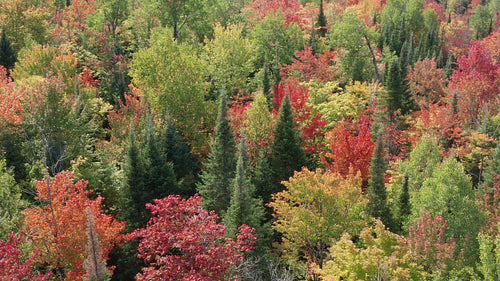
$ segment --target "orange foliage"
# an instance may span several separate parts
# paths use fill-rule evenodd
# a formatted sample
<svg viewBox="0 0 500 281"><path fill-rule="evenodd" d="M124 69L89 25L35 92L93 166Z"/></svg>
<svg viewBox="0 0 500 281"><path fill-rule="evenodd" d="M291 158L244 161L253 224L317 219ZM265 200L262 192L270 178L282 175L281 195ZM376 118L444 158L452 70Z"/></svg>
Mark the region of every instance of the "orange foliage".
<svg viewBox="0 0 500 281"><path fill-rule="evenodd" d="M7 76L7 69L0 65L0 128L5 126L8 124L13 124L17 125L21 122L24 115L22 107L22 100L26 97L27 93L27 89L22 86L18 87L13 83L11 78Z"/></svg>
<svg viewBox="0 0 500 281"><path fill-rule="evenodd" d="M84 275L83 264L86 254L85 247L87 243L87 223L88 217L87 208L89 208L93 217L95 227L105 260L115 244L128 239L128 236L119 234L125 229L125 223L116 221L111 215L102 213L100 206L104 198L99 196L93 201L87 195L93 192L86 189L87 181L81 179L74 184L72 172L57 174L53 180L48 181L44 179L37 182L36 187L37 195L35 199L43 205L41 207L25 209L23 213L25 217L22 222L25 230L35 249L41 250L35 261L48 264L50 268L62 270L67 274L66 280L81 280Z"/></svg>
<svg viewBox="0 0 500 281"><path fill-rule="evenodd" d="M438 102L446 95L445 90L445 79L443 79L444 73L443 69L437 68L437 64L434 58L433 59L425 58L424 60L417 62L412 66L410 66L410 70L408 74L409 86L410 90L418 104L427 104L431 102Z"/></svg>
<svg viewBox="0 0 500 281"><path fill-rule="evenodd" d="M323 54L313 54L312 47L305 46L303 51L296 51L296 58L294 58L291 65L285 64L281 70L282 79L286 81L289 77L293 76L302 82L307 82L311 80L322 82L333 81L334 79L336 53L330 50L326 50Z"/></svg>

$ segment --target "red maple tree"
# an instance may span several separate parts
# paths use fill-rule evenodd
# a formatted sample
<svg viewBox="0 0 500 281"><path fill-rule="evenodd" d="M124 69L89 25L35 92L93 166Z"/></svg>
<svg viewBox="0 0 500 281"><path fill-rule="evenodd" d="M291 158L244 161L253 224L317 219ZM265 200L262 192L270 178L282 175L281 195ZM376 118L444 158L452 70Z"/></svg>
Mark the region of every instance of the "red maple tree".
<svg viewBox="0 0 500 281"><path fill-rule="evenodd" d="M218 222L219 218L214 211L210 212L202 208L202 199L198 194L186 200L177 195L171 195L162 199L156 199L154 204L147 204L153 215L146 228L136 230L133 234L141 239L138 250L140 257L145 259L149 266L144 268L135 278L140 281L153 280L197 280L201 281L224 280L229 268L238 264L243 259L242 254L251 250L256 239L251 232L255 230L243 224L240 228L236 239L224 239L226 227Z"/></svg>
<svg viewBox="0 0 500 281"><path fill-rule="evenodd" d="M295 77L301 82L306 82L313 80L320 82L334 81L335 79L334 75L336 64L335 66L336 53L330 50L325 50L324 54L313 54L313 47L305 46L303 51L295 51L297 57L292 60L292 65L285 64L281 70L282 79L285 81L291 76Z"/></svg>
<svg viewBox="0 0 500 281"><path fill-rule="evenodd" d="M34 260L36 256L36 253L30 257L22 264L21 259L22 253L18 246L21 241L22 237L19 233L16 237L12 231L6 242L0 240L0 280L7 281L16 281L20 280L35 281L43 281L48 279L53 274L50 272L44 275L40 273L34 273L31 269Z"/></svg>

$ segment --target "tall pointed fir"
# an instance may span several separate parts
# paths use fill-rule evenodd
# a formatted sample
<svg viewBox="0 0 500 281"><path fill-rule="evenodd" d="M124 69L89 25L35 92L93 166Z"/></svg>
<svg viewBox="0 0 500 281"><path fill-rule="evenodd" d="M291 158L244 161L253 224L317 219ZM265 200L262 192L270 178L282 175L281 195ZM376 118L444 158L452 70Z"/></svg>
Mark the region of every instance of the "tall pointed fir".
<svg viewBox="0 0 500 281"><path fill-rule="evenodd" d="M167 158L168 152L160 149L160 141L155 129L155 124L149 111L146 114L146 125L144 138L146 143L144 154L145 161L147 161L147 170L146 172L147 176L146 180L147 180L146 184L148 188L146 198L144 198L148 201L143 203L153 203L153 199L161 199L169 195L178 193L172 164L168 162Z"/></svg>
<svg viewBox="0 0 500 281"><path fill-rule="evenodd" d="M318 29L318 33L317 34L321 37L325 37L327 32L327 21L326 17L324 13L323 0L320 0L320 4L319 9L317 21L316 25Z"/></svg>
<svg viewBox="0 0 500 281"><path fill-rule="evenodd" d="M227 232L228 236L235 238L239 227L243 224L259 229L264 218L264 206L261 200L255 198L255 189L250 180L247 170L248 157L245 139L243 136L238 147L238 157L236 167L236 174L231 185L231 194L230 205L223 219L224 226L227 226Z"/></svg>
<svg viewBox="0 0 500 281"><path fill-rule="evenodd" d="M234 177L236 162L235 151L236 153L235 138L231 130L227 116L227 95L224 89L220 94L220 104L217 121L215 129L215 134L212 140L211 151L207 161L204 165L200 177L201 181L197 187L199 193L203 199L204 208L210 211L214 210L218 215L222 217L229 206L231 194L229 188Z"/></svg>
<svg viewBox="0 0 500 281"><path fill-rule="evenodd" d="M307 158L304 150L301 146L302 141L298 130L296 127L288 93L286 93L283 99L280 109L274 133L274 139L271 148L271 152L269 156L269 172L270 184L267 190L263 191L262 197L265 203L269 203L272 194L283 191L284 187L281 183L281 181L290 179L288 178L294 175L294 171L300 171L302 167L307 165Z"/></svg>
<svg viewBox="0 0 500 281"><path fill-rule="evenodd" d="M413 106L413 102L411 96L408 91L404 79L404 72L400 66L400 62L398 58L395 58L390 61L386 67L386 75L384 81L384 85L387 91L385 99L385 102L391 117L393 112L400 110L402 114L410 113L409 112Z"/></svg>
<svg viewBox="0 0 500 281"><path fill-rule="evenodd" d="M86 248L87 256L83 263L83 267L88 276L89 277L84 277L84 281L105 281L110 280L110 273L106 266L106 262L103 258L102 248L100 246L100 242L97 236L96 232L93 218L89 207L87 209L88 216L87 239L87 243Z"/></svg>
<svg viewBox="0 0 500 281"><path fill-rule="evenodd" d="M387 164L384 158L384 151L383 137L382 135L383 131L381 128L377 134L376 145L374 149L370 169L370 178L368 182L367 197L369 201L367 205L367 213L376 218L380 218L384 224L392 229L392 218L387 203L387 192L385 186L385 175L387 168Z"/></svg>
<svg viewBox="0 0 500 281"><path fill-rule="evenodd" d="M394 217L395 221L394 222L395 229L398 233L402 234L404 224L409 217L411 213L410 197L409 190L409 179L408 174L405 174L403 184L399 192L396 209L397 214Z"/></svg>
<svg viewBox="0 0 500 281"><path fill-rule="evenodd" d="M7 38L5 32L5 28L2 28L2 31L0 39L0 65L4 66L7 70L13 69L16 59L14 51L11 47L10 43Z"/></svg>
<svg viewBox="0 0 500 281"><path fill-rule="evenodd" d="M129 135L129 144L127 148L127 159L125 172L126 176L126 184L122 209L127 225L127 229L130 231L145 226L149 218L149 213L145 206L145 194L147 193L146 180L147 174L146 176L147 166L137 144L135 131L131 128Z"/></svg>
<svg viewBox="0 0 500 281"><path fill-rule="evenodd" d="M183 137L179 133L170 117L167 114L165 121L165 129L163 141L163 146L166 152L167 161L173 164L173 168L177 184L178 194L184 197L188 197L193 196L196 192L196 188L195 184L196 178L196 174L199 168L199 162L193 155L189 146Z"/></svg>

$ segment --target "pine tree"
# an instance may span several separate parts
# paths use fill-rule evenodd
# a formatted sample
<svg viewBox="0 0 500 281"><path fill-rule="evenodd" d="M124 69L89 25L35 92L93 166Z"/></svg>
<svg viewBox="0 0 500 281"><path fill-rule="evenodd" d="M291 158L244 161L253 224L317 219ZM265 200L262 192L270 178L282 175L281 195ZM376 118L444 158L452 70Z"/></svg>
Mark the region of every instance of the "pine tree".
<svg viewBox="0 0 500 281"><path fill-rule="evenodd" d="M485 168L484 173L484 180L483 182L485 190L490 196L492 199L493 197L494 185L495 176L500 176L500 142L498 142L497 146L491 157L487 167Z"/></svg>
<svg viewBox="0 0 500 281"><path fill-rule="evenodd" d="M10 43L6 37L5 30L3 27L0 39L0 65L4 66L5 68L9 70L13 68L16 61L15 53L11 47Z"/></svg>
<svg viewBox="0 0 500 281"><path fill-rule="evenodd" d="M327 21L326 17L324 13L323 2L323 0L320 0L320 4L317 21L316 25L318 28L318 35L321 37L325 37L327 32Z"/></svg>
<svg viewBox="0 0 500 281"><path fill-rule="evenodd" d="M265 203L269 202L271 194L282 191L284 187L281 183L281 181L289 179L294 173L294 171L298 171L307 164L307 158L304 150L301 146L301 139L299 131L296 129L290 101L288 93L286 93L279 111L279 113L275 129L274 140L271 147L271 152L269 156L269 177L271 183L267 190L264 190L262 195Z"/></svg>
<svg viewBox="0 0 500 281"><path fill-rule="evenodd" d="M244 224L257 229L260 228L264 216L264 212L262 200L259 200L254 197L255 189L250 180L247 173L248 168L247 167L248 160L247 149L245 142L245 138L243 137L240 142L238 149L238 158L236 168L236 174L231 185L231 194L230 205L224 217L223 222L227 227L227 235L236 239L236 233L238 233L238 227Z"/></svg>
<svg viewBox="0 0 500 281"><path fill-rule="evenodd" d="M452 55L450 54L448 54L448 56L445 67L444 68L444 78L447 79L451 77L453 73L452 64Z"/></svg>
<svg viewBox="0 0 500 281"><path fill-rule="evenodd" d="M223 90L220 95L220 104L214 137L212 141L211 152L200 176L202 182L197 186L199 194L203 197L204 208L210 211L214 210L218 215L223 216L230 203L230 185L234 175L236 164L235 153L236 149L234 136L231 130L227 116L227 93Z"/></svg>
<svg viewBox="0 0 500 281"><path fill-rule="evenodd" d="M178 132L171 118L167 115L165 122L166 123L163 141L163 147L166 153L166 157L167 161L173 164L173 168L177 183L179 194L187 197L194 196L196 188L194 184L196 180L195 176L199 168L198 161L193 155L189 146L183 138Z"/></svg>
<svg viewBox="0 0 500 281"><path fill-rule="evenodd" d="M383 149L383 143L382 130L380 130L377 138L376 145L374 149L370 169L370 174L371 176L368 182L367 195L369 201L367 205L367 213L376 218L380 218L384 224L389 227L392 227L392 221L388 206L387 205L387 192L385 186L385 173L387 169L387 165L384 158Z"/></svg>

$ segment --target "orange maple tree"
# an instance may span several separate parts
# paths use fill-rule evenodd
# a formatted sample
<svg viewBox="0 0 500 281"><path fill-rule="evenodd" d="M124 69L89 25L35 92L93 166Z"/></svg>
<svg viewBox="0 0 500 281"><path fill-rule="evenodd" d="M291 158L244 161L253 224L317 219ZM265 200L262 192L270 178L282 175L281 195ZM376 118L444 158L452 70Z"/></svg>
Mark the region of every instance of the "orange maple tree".
<svg viewBox="0 0 500 281"><path fill-rule="evenodd" d="M0 65L0 128L8 124L19 124L22 120L23 116L22 99L26 96L27 92L26 88L16 86L13 82L11 78L7 76L7 72L6 68Z"/></svg>
<svg viewBox="0 0 500 281"><path fill-rule="evenodd" d="M85 248L87 243L87 224L88 216L87 209L90 209L93 218L96 231L102 250L104 259L107 259L109 253L116 244L128 239L128 236L119 234L125 229L125 223L117 221L110 215L102 213L100 205L104 198L99 196L92 201L88 196L92 191L86 189L87 183L84 179L73 183L73 175L70 171L56 175L53 180L41 180L36 183L37 196L34 198L43 206L36 208L30 208L23 211L25 217L22 222L24 229L34 248L40 251L34 262L44 263L56 273L62 275L67 280L81 280L85 275L83 264L84 260L87 255Z"/></svg>

